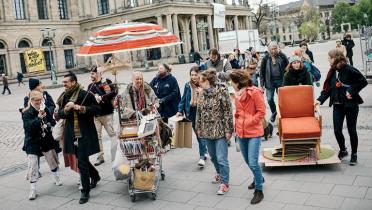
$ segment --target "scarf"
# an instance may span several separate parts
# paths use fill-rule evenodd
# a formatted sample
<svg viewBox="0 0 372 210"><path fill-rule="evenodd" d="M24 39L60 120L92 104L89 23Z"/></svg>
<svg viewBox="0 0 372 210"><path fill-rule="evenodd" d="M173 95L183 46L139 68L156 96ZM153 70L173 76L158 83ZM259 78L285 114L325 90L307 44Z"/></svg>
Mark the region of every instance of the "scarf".
<svg viewBox="0 0 372 210"><path fill-rule="evenodd" d="M145 99L144 86L140 87L139 89L135 88L134 84L133 86L133 90L135 94L136 98L135 97L135 102L137 106L137 110L141 111L142 110L145 108Z"/></svg>
<svg viewBox="0 0 372 210"><path fill-rule="evenodd" d="M75 104L77 100L80 92L81 89L82 91L82 87L79 85L81 84L76 83L75 85L68 89L64 92L61 95L57 100L57 104L61 107L65 97L69 98L69 102L74 102ZM74 136L76 138L80 138L82 137L81 132L79 125L78 119L78 115L77 111L73 111L73 118Z"/></svg>
<svg viewBox="0 0 372 210"><path fill-rule="evenodd" d="M191 91L191 96L190 105L193 106L197 106L198 98L198 94L197 90L199 87L199 83L197 82L190 81L191 90L192 92Z"/></svg>
<svg viewBox="0 0 372 210"><path fill-rule="evenodd" d="M326 79L323 85L323 91L327 91L326 92L330 91L331 87L331 82L334 75L336 71L341 69L345 67L346 66L346 62L344 61L342 61L337 64L332 66L328 72L327 75Z"/></svg>

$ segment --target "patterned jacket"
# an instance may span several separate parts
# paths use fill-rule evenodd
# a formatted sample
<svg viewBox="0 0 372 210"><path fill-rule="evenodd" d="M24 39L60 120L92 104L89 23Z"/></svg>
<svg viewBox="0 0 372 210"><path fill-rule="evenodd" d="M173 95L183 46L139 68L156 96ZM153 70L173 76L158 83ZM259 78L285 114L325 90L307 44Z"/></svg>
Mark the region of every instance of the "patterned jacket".
<svg viewBox="0 0 372 210"><path fill-rule="evenodd" d="M209 90L203 90L202 94L200 94L198 100L198 104L196 116L196 130L201 131L200 138L215 139L225 138L225 133L233 133L233 120L232 107L229 94L227 88L222 85L218 85L214 88Z"/></svg>

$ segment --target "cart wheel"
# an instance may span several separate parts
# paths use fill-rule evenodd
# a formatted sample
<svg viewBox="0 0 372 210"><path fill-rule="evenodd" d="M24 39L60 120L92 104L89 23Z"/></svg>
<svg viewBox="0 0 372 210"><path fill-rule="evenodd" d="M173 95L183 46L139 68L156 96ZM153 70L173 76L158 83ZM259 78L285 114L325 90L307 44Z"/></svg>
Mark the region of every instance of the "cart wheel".
<svg viewBox="0 0 372 210"><path fill-rule="evenodd" d="M162 173L161 176L161 180L163 180L164 182L165 178L165 174Z"/></svg>
<svg viewBox="0 0 372 210"><path fill-rule="evenodd" d="M131 197L131 201L134 202L136 201L136 195L134 194L129 197Z"/></svg>
<svg viewBox="0 0 372 210"><path fill-rule="evenodd" d="M156 200L157 198L157 194L156 193L152 193L152 200Z"/></svg>

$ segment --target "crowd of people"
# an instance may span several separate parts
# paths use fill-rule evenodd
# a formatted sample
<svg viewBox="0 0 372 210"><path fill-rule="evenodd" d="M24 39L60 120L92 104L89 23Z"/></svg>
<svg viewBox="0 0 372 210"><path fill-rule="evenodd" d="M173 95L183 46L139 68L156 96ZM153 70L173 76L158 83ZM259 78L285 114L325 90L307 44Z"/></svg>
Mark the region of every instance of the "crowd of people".
<svg viewBox="0 0 372 210"><path fill-rule="evenodd" d="M41 81L33 78L29 79L30 94L24 99L24 107L21 111L24 124L25 136L24 148L29 162L28 178L31 184L29 200L37 199L36 184L41 175L39 171L40 156L44 156L58 186L63 185L59 173L58 153L62 151L65 164L80 175L80 184L81 196L78 202L82 204L88 202L91 189L95 188L101 178L98 171L94 166L98 166L104 162L102 138L103 127L110 137L111 161L115 156L117 142L113 125L113 113L117 104L122 107L120 115L124 120L134 119L137 111L144 115L157 110L166 124L173 115L184 116L190 120L199 145L198 166L203 167L209 156L216 172L211 183L218 184L217 195L224 195L229 191L230 171L228 156L229 141L234 135L244 160L253 174L253 182L247 187L255 191L250 204L257 204L264 198L263 189L264 178L258 161L262 137L266 135L266 128L276 121L277 115L275 96L279 87L317 84L320 79L320 71L315 67L313 55L305 41L288 57L280 49L277 43L273 42L268 45L268 52L263 56L252 48L246 50L242 54L238 48L226 58L216 49L209 50L209 57L205 62L205 71L200 68L201 55L196 65L189 70L189 81L185 84L182 98L177 80L172 74L172 67L166 64L160 64L156 75L151 82L146 83L141 72L132 72L132 81L120 95L112 81L103 77L99 68L92 66L90 74L92 82L85 91L78 82L76 75L70 72L63 77L64 90L55 103L50 95L43 88ZM358 136L356 129L359 104L364 103L359 93L368 83L362 74L352 66L352 59L337 47L328 53L330 66L321 94L314 103L315 106L323 104L329 97L333 112L334 131L340 150L337 156L341 159L348 155L342 130L343 121L346 118L351 144L351 154L350 165L355 165L357 161ZM270 122L265 121L266 109L266 101L271 112ZM94 154L98 154L96 162L91 164L88 157ZM59 142L53 140L59 132ZM235 91L232 98L229 86Z"/></svg>

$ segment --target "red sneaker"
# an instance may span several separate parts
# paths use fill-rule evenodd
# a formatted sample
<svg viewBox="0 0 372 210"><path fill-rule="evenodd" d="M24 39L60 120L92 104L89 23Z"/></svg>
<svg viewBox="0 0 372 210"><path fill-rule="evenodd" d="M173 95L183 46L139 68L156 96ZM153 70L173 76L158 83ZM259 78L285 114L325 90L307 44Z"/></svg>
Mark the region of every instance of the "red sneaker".
<svg viewBox="0 0 372 210"><path fill-rule="evenodd" d="M222 195L226 194L229 190L229 185L225 184L220 184L219 187L219 189L217 193L218 195Z"/></svg>

